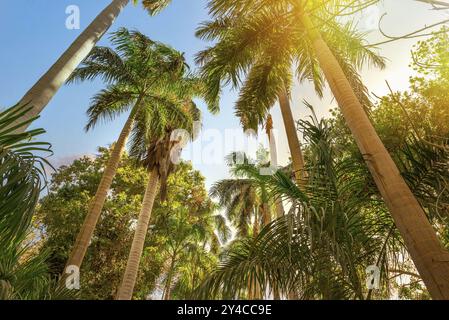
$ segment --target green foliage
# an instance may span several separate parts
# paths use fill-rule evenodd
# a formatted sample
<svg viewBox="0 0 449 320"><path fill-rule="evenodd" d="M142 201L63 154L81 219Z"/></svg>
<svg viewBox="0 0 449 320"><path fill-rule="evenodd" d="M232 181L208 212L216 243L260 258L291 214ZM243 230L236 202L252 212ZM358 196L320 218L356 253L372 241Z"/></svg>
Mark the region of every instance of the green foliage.
<svg viewBox="0 0 449 320"><path fill-rule="evenodd" d="M181 111L187 105L194 105L192 99L202 96L203 87L200 81L192 74L188 70L183 54L166 45L152 40L138 31L132 31L122 28L111 34L110 40L114 49L107 47L95 47L87 57L68 79L68 83L83 81L90 81L100 77L107 84L107 88L102 90L93 97L91 105L88 110L89 121L85 130L92 129L100 121L113 120L121 114L132 109L131 116L150 122L154 136L159 137L165 134L167 123L183 116Z"/></svg>
<svg viewBox="0 0 449 320"><path fill-rule="evenodd" d="M159 13L164 9L170 4L171 0L142 0L142 3L145 9L147 9L151 15L155 15ZM137 1L139 0L134 0Z"/></svg>
<svg viewBox="0 0 449 320"><path fill-rule="evenodd" d="M255 239L240 238L226 248L219 266L196 292L198 297L242 298L248 295L248 283L257 282L261 289L289 297L308 299L355 299L389 298L393 289L398 290L398 297L406 299L429 299L420 279L413 278L409 285L398 285L394 279L413 270L393 223L369 174L341 114L335 111L333 119L320 121L299 121L307 143L305 150L308 178L308 183L304 190L297 188L291 178L280 171L273 176L261 176L255 167L247 164L238 166L236 170L250 181L262 183L269 192L269 198L282 197L284 203L290 207L289 213L263 229ZM414 67L425 76L411 78L411 92L394 93L382 98L370 114L377 131L394 158L407 182L425 210L443 242L448 246L449 171L448 124L449 123L447 63L447 33L439 33L429 40L418 43L414 56ZM367 290L365 286L365 268L369 265L380 266L382 278L382 290ZM220 193L226 199L226 191L223 187Z"/></svg>
<svg viewBox="0 0 449 320"><path fill-rule="evenodd" d="M260 175L260 164L234 162L235 153L228 160L234 178L217 182L209 194L220 202L215 205L205 190L203 177L186 162L173 167L170 157L177 141L172 139L173 130L183 129L193 138L193 122L201 119L193 98L204 98L211 112L218 112L221 89L227 85L240 90L235 112L245 128L256 128L264 122L281 89L290 90L294 80L312 82L318 95L323 94L324 78L311 42L300 20L303 8L307 12L338 61L409 186L421 204L445 246L449 249L449 36L446 27L414 47L412 67L420 75L410 79L410 91L393 93L379 99L374 107L357 71L368 64L384 68L384 60L364 45L364 35L357 32L354 23L341 24L334 17L345 10L358 10L377 1L307 1L255 0L236 1L214 0L208 4L212 20L201 25L196 34L202 39L216 41L214 45L198 54L197 61L202 66L200 77L189 71L183 54L140 33L122 28L110 37L113 48L96 47L70 77L69 82L103 79L107 87L92 98L87 129L130 110L134 120L130 153L123 156L81 271L81 299L112 299L121 281L148 177L147 170L156 168L163 183L153 210L134 295L138 299L158 298L162 295L166 299L219 298L255 298L254 291L260 288L259 295L304 299L390 299L393 289L403 299L425 299L429 297L404 248L402 241L341 115L335 110L331 120L312 118L298 123L305 140L307 184L297 187L290 174L280 170L273 175ZM42 128L15 135L14 130L35 120L12 124L31 109L27 106L15 106L0 113L0 299L56 299L77 297L76 292L69 292L56 283L93 198L110 155L110 149L100 148L97 157L82 157L55 171L47 194L46 171L50 165L45 158L51 153L49 144L35 141ZM381 271L381 287L375 291L366 289L366 266L378 266ZM171 0L143 0L142 5L152 14L158 14ZM286 214L271 222L276 204L283 203ZM414 278L408 285L399 284L394 280L406 275ZM231 234L227 220L237 228L236 238L228 244ZM216 213L222 208L228 219Z"/></svg>
<svg viewBox="0 0 449 320"><path fill-rule="evenodd" d="M246 283L256 280L264 292L275 288L285 296L294 293L302 299L364 299L368 293L365 289L365 268L370 265L378 265L383 272L384 285L387 283L389 269L396 264L398 251L402 249L400 241L386 210L378 198L373 197L375 190L373 185L369 183L363 165L353 161L345 160L333 146L332 130L328 121L313 119L313 122L301 121L309 153L307 169L309 180L305 189L299 189L286 174L279 170L274 176L263 176L250 164L237 165L237 170L258 183L263 183L268 190L270 198L282 197L290 209L287 215L275 221L262 230L256 238L237 241L225 254L221 265L207 280L198 292L200 296L220 296L225 298L242 297L247 289ZM379 294L385 294L386 285Z"/></svg>
<svg viewBox="0 0 449 320"><path fill-rule="evenodd" d="M446 59L448 38L448 34L439 32L428 40L418 42L412 54L414 58L412 65L420 74L410 79L410 90L406 92L392 92L388 95L380 98L370 115L375 127L385 146L389 150L407 182L431 219L436 223L435 227L442 235L446 234L445 227L448 221L449 196L448 192L449 170L448 164L449 126L449 109L448 105L449 93L449 80L446 70L448 66ZM361 162L362 158L358 153L354 142L340 114L336 111L333 128L335 132L335 142L345 155ZM447 236L444 240L447 244Z"/></svg>
<svg viewBox="0 0 449 320"><path fill-rule="evenodd" d="M255 171L259 171L262 167L261 163L251 164L253 160L246 158L245 154L233 153L227 157L228 164L234 177L233 179L220 180L213 185L210 191L211 197L218 199L220 207L224 209L228 220L233 224L237 231L238 236L244 238L251 235L255 236L265 223L271 221L273 215L271 210L274 206L275 199L270 199L267 193L266 187L264 183L259 183L255 180L247 177L245 173L240 172L238 164L240 160ZM260 154L264 150L259 150Z"/></svg>
<svg viewBox="0 0 449 320"><path fill-rule="evenodd" d="M86 260L81 269L81 297L85 299L112 299L121 279L134 232L132 228L139 213L143 195L147 182L148 176L145 169L136 167L133 160L124 155L105 204L104 211L86 256ZM80 228L90 202L94 195L102 173L110 154L108 149L100 148L98 157L83 157L66 166L60 167L52 177L49 194L41 199L38 214L38 221L41 231L42 250L50 252L49 267L56 276L61 273L70 250L75 240L76 232ZM157 201L154 208L154 222L148 233L136 290L136 298L145 299L158 287L159 280L165 273L167 238L173 233L163 233L164 224L157 222L182 208L192 215L210 214L213 207L204 188L204 178L187 163L181 163L167 181L167 200L163 202Z"/></svg>
<svg viewBox="0 0 449 320"><path fill-rule="evenodd" d="M15 120L19 118L31 109L27 106L15 106L4 111L0 115L0 122L1 126L0 135L0 155L1 171L0 171L2 183L0 187L0 197L1 201L0 208L0 247L7 248L9 243L13 243L25 233L29 226L36 202L43 187L42 183L45 177L44 166L47 162L44 158L37 155L38 152L51 153L49 144L31 141L34 137L46 132L41 129L34 130L20 134L15 134L13 131L24 124L11 127Z"/></svg>
<svg viewBox="0 0 449 320"><path fill-rule="evenodd" d="M427 76L432 76L438 79L444 79L449 80L449 50L448 52L449 44L449 27L443 27L430 38L419 42L414 48L413 53L413 63L412 65L413 69L422 75Z"/></svg>

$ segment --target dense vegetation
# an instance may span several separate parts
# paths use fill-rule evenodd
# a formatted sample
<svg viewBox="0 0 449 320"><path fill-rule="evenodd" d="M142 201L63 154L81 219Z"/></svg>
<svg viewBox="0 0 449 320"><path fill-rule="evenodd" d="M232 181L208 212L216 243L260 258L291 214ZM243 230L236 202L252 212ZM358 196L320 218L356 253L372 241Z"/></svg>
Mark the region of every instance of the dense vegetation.
<svg viewBox="0 0 449 320"><path fill-rule="evenodd" d="M209 0L211 20L200 25L196 36L213 42L212 46L197 54L198 71L191 70L181 53L138 32L122 28L110 36L110 47L93 47L75 69L50 70L36 88L64 74L67 84L100 78L105 84L89 105L87 131L126 112L128 119L115 145L99 147L96 157L83 157L58 168L51 167L51 144L37 141L44 129L26 130L46 104L37 89L27 104L22 102L0 113L0 299L390 299L449 299L449 135L449 29L444 27L414 45L410 66L416 73L407 92L394 92L382 97L371 97L358 72L366 66L387 67L380 51L365 45L364 34L339 20L341 6L356 11L377 1L331 1ZM270 133L272 106L280 102L292 163L268 175L260 172L271 164L236 151L225 158L232 177L215 183L208 193L203 175L188 162L177 161L182 148L197 137L194 124L202 115L194 99L203 99L212 113L218 113L223 88L229 85L240 93L234 109L244 129ZM310 109L311 117L293 121L291 97L292 84L310 81L320 97L328 84L337 101L327 118L318 119L314 110L322 107L305 102L299 107ZM80 267L80 290L68 290L65 285L68 267ZM170 1L148 0L141 2L151 14L158 14ZM380 269L379 287L367 285L368 267ZM118 10L130 1L114 0L108 10ZM273 156L273 150L260 150L258 154ZM187 136L175 135L180 128Z"/></svg>

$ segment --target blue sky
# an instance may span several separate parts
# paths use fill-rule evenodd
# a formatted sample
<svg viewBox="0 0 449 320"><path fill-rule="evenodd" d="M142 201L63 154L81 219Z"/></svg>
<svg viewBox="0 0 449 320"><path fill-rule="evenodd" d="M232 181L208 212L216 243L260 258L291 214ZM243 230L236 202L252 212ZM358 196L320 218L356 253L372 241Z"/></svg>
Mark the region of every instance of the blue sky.
<svg viewBox="0 0 449 320"><path fill-rule="evenodd" d="M18 0L12 1L0 0L0 42L2 46L0 53L0 106L5 107L16 103L34 83L51 65L79 34L81 30L69 30L65 26L67 5L78 5L81 12L81 29L85 27L111 0ZM86 134L83 129L86 122L85 112L93 95L103 87L101 81L63 87L45 110L35 126L46 128L47 134L43 139L52 143L55 154L53 161L57 166L83 154L95 154L97 147L107 145L115 141L125 120L124 117L105 125L99 126L93 131ZM122 26L132 29L137 29L154 39L171 45L180 51L185 52L188 62L194 67L193 56L208 44L194 37L194 33L199 23L207 19L206 0L173 0L172 5L157 17L151 17L139 6L128 6L116 21L110 32ZM410 61L409 52L414 41L404 41L382 47L381 53L388 58L388 68L383 71L364 70L363 77L370 90L381 96L386 92L385 80L389 80L395 89L406 89L411 72L407 66ZM442 13L431 12L427 6L415 3L410 0L385 0L374 13L374 17L386 12L390 13L383 22L386 30L396 35L411 31L423 25L435 22L442 17ZM239 131L239 122L233 115L233 104L237 93L225 90L222 100L222 112L217 116L209 115L203 105L203 128L210 133L195 145L207 145L215 134L222 134L227 130ZM293 94L294 113L296 118L304 117L306 113L300 102L306 98L314 104L319 115L325 115L334 104L329 94L322 100L318 100L309 85L301 86L296 85ZM227 169L223 163L203 163L194 160L194 166L206 176L208 186L219 179L227 176ZM288 150L281 124L280 114L276 106L274 113L275 127L279 128L279 152L282 165L288 161ZM231 152L232 147L224 147L220 153L225 154ZM370 35L372 41L379 39L379 34L375 32ZM108 45L107 36L99 44ZM189 149L185 154L189 157ZM406 15L403 8L407 8Z"/></svg>

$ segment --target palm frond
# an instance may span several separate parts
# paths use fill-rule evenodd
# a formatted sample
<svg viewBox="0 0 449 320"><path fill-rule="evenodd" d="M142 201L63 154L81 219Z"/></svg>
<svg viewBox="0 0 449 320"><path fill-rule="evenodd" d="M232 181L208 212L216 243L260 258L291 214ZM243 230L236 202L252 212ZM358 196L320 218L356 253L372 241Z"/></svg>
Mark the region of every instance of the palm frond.
<svg viewBox="0 0 449 320"><path fill-rule="evenodd" d="M146 10L147 9L148 11L151 15L155 15L159 13L168 6L171 2L171 0L143 0L142 3L142 4Z"/></svg>

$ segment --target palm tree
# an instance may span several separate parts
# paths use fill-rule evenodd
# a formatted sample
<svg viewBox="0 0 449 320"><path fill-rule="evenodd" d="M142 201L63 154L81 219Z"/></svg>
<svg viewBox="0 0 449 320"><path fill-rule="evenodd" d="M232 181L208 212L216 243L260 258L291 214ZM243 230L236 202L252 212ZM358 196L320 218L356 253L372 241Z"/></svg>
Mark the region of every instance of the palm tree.
<svg viewBox="0 0 449 320"><path fill-rule="evenodd" d="M184 95L192 95L194 91L198 92L200 88L194 77L184 78L185 64L184 58L181 54L169 47L151 40L140 32L121 29L111 35L111 41L118 51L104 47L95 47L80 67L76 69L69 79L69 82L91 80L101 77L109 86L95 96L88 111L89 121L85 130L90 130L102 120L113 120L119 115L131 109L130 113L117 141L114 146L96 193L78 236L72 252L66 265L80 267L91 239L112 182L116 172L135 118L145 108L165 110L167 106L171 104L171 95L176 94L180 97Z"/></svg>
<svg viewBox="0 0 449 320"><path fill-rule="evenodd" d="M42 129L36 129L21 133L13 133L15 129L13 123L29 111L30 107L26 105L17 105L0 112L0 232L0 300L35 299L69 299L75 296L63 287L59 286L51 279L47 264L48 254L44 252L36 253L32 248L32 242L29 235L32 231L32 220L40 194L46 184L45 166L51 167L46 158L51 152L51 147L49 143L35 141L34 138L46 132ZM32 118L26 121L33 121L37 118ZM24 123L17 123L18 127Z"/></svg>
<svg viewBox="0 0 449 320"><path fill-rule="evenodd" d="M18 132L24 132L28 125L28 120L40 114L50 101L59 89L66 81L75 69L86 57L111 26L122 11L128 4L131 0L113 0L94 20L60 57L56 62L33 86L24 96L18 104L30 104L33 108L19 119L16 120L13 125L20 123L24 124L15 130ZM171 1L165 0L143 0L142 3L151 15L156 14L162 10ZM138 4L138 0L132 0L134 4Z"/></svg>
<svg viewBox="0 0 449 320"><path fill-rule="evenodd" d="M194 122L200 120L200 113L193 101L185 97L179 98L173 95L171 103L164 110L147 108L138 116L134 125L131 144L130 155L134 157L138 163L148 169L150 173L150 179L146 189L134 236L122 282L116 296L118 300L131 300L141 257L155 199L160 185L160 192L161 200L165 201L166 189L166 180L174 167L173 161L183 142L174 132L179 129L184 130L193 135Z"/></svg>
<svg viewBox="0 0 449 320"><path fill-rule="evenodd" d="M264 185L259 183L252 179L247 179L234 171L237 162L236 161L239 157L243 157L245 163L251 162L246 156L236 153L232 153L227 159L228 165L236 178L232 179L227 179L216 182L212 187L210 191L210 196L218 199L219 205L224 208L228 219L233 223L237 230L237 236L244 238L251 235L256 236L261 228L272 220L272 213L271 211L272 203L270 203L268 195ZM248 228L251 224L251 230Z"/></svg>
<svg viewBox="0 0 449 320"><path fill-rule="evenodd" d="M192 289L196 286L196 282L200 279L198 275L200 265L196 265L203 257L207 252L206 246L212 252L217 253L220 247L220 241L225 242L230 238L230 230L227 226L222 215L214 215L214 208L209 208L198 213L187 212L184 208L180 208L175 212L170 212L161 219L162 228L161 233L168 237L166 243L166 249L170 262L165 281L163 297L164 300L170 300L172 295L172 288L176 286L181 285L185 292ZM181 284L175 279L180 275L178 270L185 265L185 269L193 269L188 271L190 278L181 279L183 283Z"/></svg>
<svg viewBox="0 0 449 320"><path fill-rule="evenodd" d="M244 239L250 237L257 237L261 229L272 221L273 213L279 216L283 216L284 214L280 198L276 197L271 201L264 183L260 183L254 179L249 179L236 170L240 167L236 163L237 158L243 158L243 162L248 166L251 161L246 156L236 153L234 153L227 157L228 166L231 168L231 173L237 178L222 180L214 184L210 191L210 196L218 198L220 206L224 208L228 219L233 223L237 230L237 238ZM263 299L263 294L261 288L253 278L247 281L247 295L248 299ZM260 170L261 164L253 164L251 166ZM251 230L247 230L249 225L252 226Z"/></svg>
<svg viewBox="0 0 449 320"><path fill-rule="evenodd" d="M202 74L207 82L209 90L208 96L211 101L217 99L221 86L229 83L240 88L240 96L236 104L236 113L245 129L256 129L266 121L270 109L277 100L279 103L292 159L293 172L299 185L304 185L304 160L290 104L290 94L293 76L291 69L294 63L296 70L296 77L301 81L307 80L312 81L318 94L322 97L324 79L309 43L305 42L295 25L286 25L282 22L283 16L274 12L259 14L255 19L241 16L235 17L214 15L215 19L202 25L197 32L198 37L208 40L218 40L217 44L197 54L197 61L202 67ZM345 67L346 72L353 80L353 85L359 89L364 101L369 103L366 92L356 72L349 65L361 59L367 59L380 67L384 66L383 60L372 52L364 48L361 35L349 25L343 27L335 24L326 31L333 44L332 48L338 55ZM346 35L344 41L352 43L350 47L341 42L341 34ZM213 13L215 2L211 1L210 7Z"/></svg>
<svg viewBox="0 0 449 320"><path fill-rule="evenodd" d="M393 223L382 204L373 195L375 191L374 186L367 184L366 172L357 160L344 158L333 144L332 129L327 121L318 121L314 118L312 122L302 120L301 125L305 135L309 160L306 168L309 175L309 184L299 189L283 171L278 171L274 176L263 176L255 166L247 164L236 165L235 171L255 183L264 184L270 196L283 198L285 202L290 204L290 209L288 214L274 221L263 229L256 238L239 240L225 252L221 265L214 271L201 287L199 293L205 297L218 296L225 298L239 296L245 288L245 284L250 279L255 279L264 293L268 289L267 285L280 291L283 296L288 296L293 292L303 299L364 299L367 292L364 287L364 274L366 266L376 264L381 268L384 284L388 279L388 270L396 268L394 257L399 253L397 233L391 233Z"/></svg>
<svg viewBox="0 0 449 320"><path fill-rule="evenodd" d="M210 194L211 197L218 197L220 206L226 208L226 215L237 229L237 235L241 237L247 237L250 233L249 227L252 223L251 220L255 218L254 216L256 211L259 206L259 200L256 191L253 187L252 181L250 181L243 179L226 179L215 183L211 189ZM256 228L256 224L255 220L252 229L253 233Z"/></svg>
<svg viewBox="0 0 449 320"><path fill-rule="evenodd" d="M266 39L264 31L273 26L280 32L277 41L273 42L277 48L283 48L275 54L282 58L291 58L293 52L306 48L312 53L318 70L324 74L337 102L381 194L403 238L409 252L432 297L436 299L449 299L449 274L448 253L442 246L423 209L411 191L372 125L357 94L357 90L348 74L340 56L332 48L332 41L323 30L339 28L332 18L340 13L340 6L331 1L307 2L296 0L273 1L251 0L246 1L210 0L209 7L212 15L218 21L224 21L225 25L230 27L225 31L220 31L215 34L232 37L232 30L243 30L250 20L252 30L258 30L261 35L255 45L263 45ZM346 33L333 33L340 38L341 43L350 48L353 44L347 37ZM298 37L290 38L283 28L294 28ZM234 65L244 71L247 65L236 60ZM359 53L354 56L360 63L367 61ZM297 38L299 42L290 41ZM220 86L220 80L216 85Z"/></svg>
<svg viewBox="0 0 449 320"><path fill-rule="evenodd" d="M352 299L389 298L389 283L392 274L409 273L411 265L398 259L398 255L407 256L403 244L391 218L382 202L366 168L358 156L345 157L346 151L335 145L335 132L331 122L314 118L312 122L302 120L300 125L305 135L308 159L307 166L310 182L305 189L298 189L281 170L273 177L262 176L253 166L239 164L235 170L246 178L265 183L270 196L282 196L285 202L291 204L290 212L263 229L257 239L239 241L225 253L220 267L211 274L202 287L202 292L207 297L235 295L246 289L243 284L250 275L264 283L277 284L281 292L286 296L294 287L302 299ZM442 233L446 232L447 217L438 213L443 213L448 200L444 192L449 179L448 151L414 138L406 143L401 149L395 151L395 157L399 159L401 171L413 187L414 192L431 214ZM381 271L381 288L374 293L363 285L366 265L377 265ZM435 209L435 195L442 195L441 206Z"/></svg>

